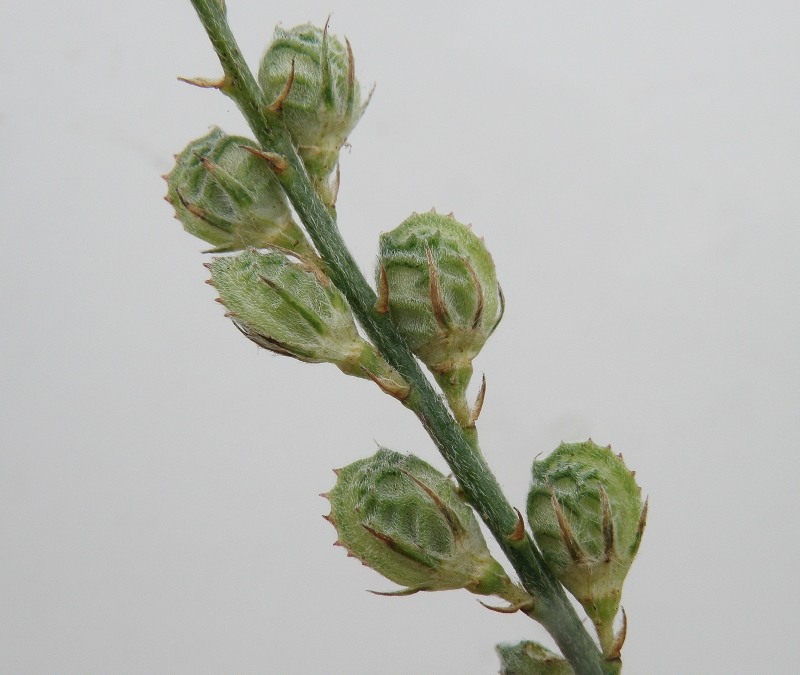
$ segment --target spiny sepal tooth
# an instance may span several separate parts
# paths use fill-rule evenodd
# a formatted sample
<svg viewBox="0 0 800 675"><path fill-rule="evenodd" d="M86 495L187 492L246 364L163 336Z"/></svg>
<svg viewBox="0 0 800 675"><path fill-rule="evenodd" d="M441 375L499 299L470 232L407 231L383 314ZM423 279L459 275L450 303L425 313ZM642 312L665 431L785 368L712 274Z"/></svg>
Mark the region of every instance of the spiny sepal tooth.
<svg viewBox="0 0 800 675"><path fill-rule="evenodd" d="M474 405L470 412L469 419L467 426L470 427L475 427L477 420L478 420L482 410L486 393L486 378L483 374L480 388Z"/></svg>
<svg viewBox="0 0 800 675"><path fill-rule="evenodd" d="M294 82L295 72L295 59L292 58L286 82L283 88L279 93L275 100L268 106L268 110L274 113L280 113L282 110L283 104L288 97Z"/></svg>
<svg viewBox="0 0 800 675"><path fill-rule="evenodd" d="M487 604L480 600L477 601L484 607L494 612L505 614L513 614L521 611L526 612L532 612L534 609L534 603L532 600L510 605L503 607L499 607Z"/></svg>
<svg viewBox="0 0 800 675"><path fill-rule="evenodd" d="M642 502L641 489L619 455L615 455L609 447L601 447L588 440L582 443L562 444L545 459L535 461L532 469L533 478L528 497L528 521L537 543L550 570L581 604L595 625L604 654L608 659L616 650L617 638L614 634L613 624L619 608L623 583L638 549L646 518L647 506Z"/></svg>
<svg viewBox="0 0 800 675"><path fill-rule="evenodd" d="M375 455L344 467L338 475L336 484L330 492L331 512L339 539L354 556L406 590L400 593L464 588L481 595L493 594L510 582L498 563L492 558L471 508L466 504L446 477L419 458L381 448Z"/></svg>
<svg viewBox="0 0 800 675"><path fill-rule="evenodd" d="M627 615L623 607L621 608L622 622L621 628L616 634L613 645L607 657L607 660L616 660L621 658L621 651L626 639L627 631Z"/></svg>
<svg viewBox="0 0 800 675"><path fill-rule="evenodd" d="M273 157L254 148L255 142L243 137L231 136L214 127L208 134L191 142L176 158L175 166L167 177L167 199L185 230L214 246L213 252L226 252L240 250L250 246L261 248L276 245L309 257L316 257L316 253L300 227L294 222L287 198L273 173L274 166L286 161L277 155Z"/></svg>
<svg viewBox="0 0 800 675"><path fill-rule="evenodd" d="M209 78L195 77L186 77L180 76L176 78L182 82L201 88L210 88L217 89L224 92L230 83L230 80L225 76L213 79Z"/></svg>
<svg viewBox="0 0 800 675"><path fill-rule="evenodd" d="M413 595L419 592L431 590L425 587L418 587L416 588L409 588L392 591L382 591L368 590L368 592L378 596L389 597L403 597Z"/></svg>
<svg viewBox="0 0 800 675"><path fill-rule="evenodd" d="M514 509L517 515L517 520L514 531L507 537L509 541L514 542L519 542L524 540L525 536L525 529L524 520L521 513L515 507Z"/></svg>

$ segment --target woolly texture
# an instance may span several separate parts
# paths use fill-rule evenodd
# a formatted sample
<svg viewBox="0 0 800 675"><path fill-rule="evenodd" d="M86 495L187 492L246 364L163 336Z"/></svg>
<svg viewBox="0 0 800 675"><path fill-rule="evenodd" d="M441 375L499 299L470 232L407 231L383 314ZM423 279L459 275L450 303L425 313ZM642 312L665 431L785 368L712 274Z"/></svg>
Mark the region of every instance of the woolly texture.
<svg viewBox="0 0 800 675"><path fill-rule="evenodd" d="M258 80L267 102L277 101L291 79L291 88L281 107L285 124L309 173L316 178L326 178L337 164L340 149L363 112L360 102L360 87L355 77L352 53L337 38L309 23L286 30L276 26L272 42L263 57L259 69Z"/></svg>
<svg viewBox="0 0 800 675"><path fill-rule="evenodd" d="M288 256L276 251L261 253L251 249L239 255L216 258L210 266L213 285L218 289L222 303L228 308L230 316L245 335L262 347L309 362L329 362L348 367L358 359L367 344L358 334L351 311L342 295L319 269L309 263L292 261Z"/></svg>
<svg viewBox="0 0 800 675"><path fill-rule="evenodd" d="M509 582L500 565L491 557L473 512L457 493L453 484L442 474L421 459L382 448L373 456L356 462L338 471L336 485L328 495L331 505L330 520L336 529L340 543L354 556L390 580L407 588L403 593L464 588L478 594L490 594Z"/></svg>
<svg viewBox="0 0 800 675"><path fill-rule="evenodd" d="M186 231L215 246L214 252L234 251L250 247L262 248L275 245L304 254L314 255L313 249L300 228L293 220L287 199L266 161L245 150L242 146L255 147L256 142L243 137L229 136L216 126L206 135L190 143L176 158L175 168L165 177L168 184L167 201L173 205L176 215Z"/></svg>
<svg viewBox="0 0 800 675"><path fill-rule="evenodd" d="M502 301L493 261L483 242L470 229L450 216L429 212L411 216L393 230L381 235L377 276L379 289L383 286L388 296L386 300L393 319L411 350L432 370L446 371L467 366L478 353L497 325L502 315Z"/></svg>

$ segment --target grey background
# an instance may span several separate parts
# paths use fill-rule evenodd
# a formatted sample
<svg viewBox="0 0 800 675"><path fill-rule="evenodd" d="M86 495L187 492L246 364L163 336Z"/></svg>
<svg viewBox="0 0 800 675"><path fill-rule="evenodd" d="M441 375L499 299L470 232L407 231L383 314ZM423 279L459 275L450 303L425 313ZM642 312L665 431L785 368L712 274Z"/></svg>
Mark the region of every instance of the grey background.
<svg viewBox="0 0 800 675"><path fill-rule="evenodd" d="M378 232L431 205L473 224L492 250L509 303L506 318L476 363L490 386L480 428L486 455L514 503L523 505L533 456L587 435L622 452L652 500L649 529L623 595L630 622L624 662L630 674L796 673L800 363L798 303L800 236L800 7L795 2L437 3L230 2L229 15L248 59L255 65L276 23L325 22L354 43L362 84L379 83L374 99L342 160L341 228L364 270L371 274ZM227 98L177 83L175 75L214 76L220 69L188 2L3 3L0 9L0 184L2 188L0 479L0 673L143 673L482 674L496 672L495 641L548 637L526 618L489 613L465 592L387 599L363 592L392 586L336 549L321 493L333 484L331 469L372 453L377 442L444 466L411 414L364 382L343 378L333 366L307 366L257 350L224 319L204 278L202 243L183 233L161 198L172 155L214 123L239 134L247 130Z"/></svg>

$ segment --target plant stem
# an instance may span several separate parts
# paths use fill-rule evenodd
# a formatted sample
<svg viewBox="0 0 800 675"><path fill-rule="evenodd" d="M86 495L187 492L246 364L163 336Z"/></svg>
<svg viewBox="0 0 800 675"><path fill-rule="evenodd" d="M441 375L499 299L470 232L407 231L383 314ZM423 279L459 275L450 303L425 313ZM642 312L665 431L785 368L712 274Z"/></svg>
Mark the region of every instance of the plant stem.
<svg viewBox="0 0 800 675"><path fill-rule="evenodd" d="M231 33L221 0L191 0L221 62L226 76L220 89L235 101L245 117L263 150L280 156L285 164L273 170L318 250L333 283L342 291L366 333L387 360L411 385L411 393L405 404L416 414L444 457L469 501L484 521L514 567L524 588L536 599L536 618L547 628L578 675L601 675L604 671L600 653L569 602L562 586L551 576L527 532L519 541L508 539L517 526L518 516L503 494L499 485L480 453L472 445L422 371L395 328L389 316L375 311L376 295L361 273L340 235L334 218L315 191L279 114L270 110Z"/></svg>

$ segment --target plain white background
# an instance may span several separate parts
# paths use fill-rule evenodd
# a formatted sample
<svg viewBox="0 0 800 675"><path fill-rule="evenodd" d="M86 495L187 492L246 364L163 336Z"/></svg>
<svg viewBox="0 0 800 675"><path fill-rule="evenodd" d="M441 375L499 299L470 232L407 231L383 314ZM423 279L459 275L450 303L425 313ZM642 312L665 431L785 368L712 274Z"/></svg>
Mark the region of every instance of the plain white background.
<svg viewBox="0 0 800 675"><path fill-rule="evenodd" d="M379 235L414 211L436 207L474 225L492 250L509 305L505 319L475 364L490 384L480 428L486 455L515 505L524 505L531 460L564 440L592 439L621 451L651 498L650 526L623 595L630 622L624 670L632 675L795 673L797 657L800 352L800 10L795 2L475 3L256 2L229 0L229 18L253 66L278 23L325 22L352 41L363 86L379 85L342 161L340 228L370 277ZM330 469L374 452L376 442L444 465L411 414L364 382L345 378L332 366L308 366L258 350L228 323L204 282L203 243L182 232L162 198L172 155L214 123L241 134L245 126L227 98L178 83L174 76L215 76L220 67L188 2L3 3L0 9L0 243L2 402L0 411L0 673L486 674L497 671L494 642L548 636L527 618L489 613L465 591L382 599L364 591L392 586L336 549L321 493L334 483Z"/></svg>

